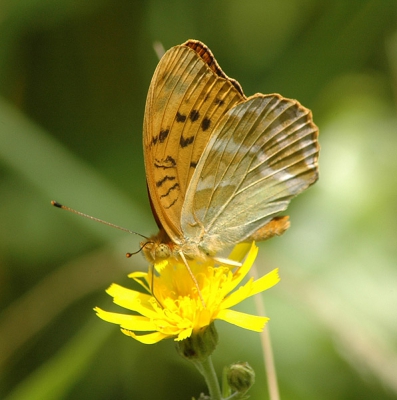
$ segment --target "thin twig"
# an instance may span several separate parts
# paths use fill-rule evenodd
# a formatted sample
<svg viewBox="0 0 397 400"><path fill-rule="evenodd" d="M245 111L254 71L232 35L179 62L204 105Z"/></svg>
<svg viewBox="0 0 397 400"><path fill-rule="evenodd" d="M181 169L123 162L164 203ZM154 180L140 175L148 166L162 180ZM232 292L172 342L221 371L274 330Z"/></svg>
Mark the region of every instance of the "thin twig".
<svg viewBox="0 0 397 400"><path fill-rule="evenodd" d="M264 362L266 373L268 385L269 395L270 400L280 400L277 378L276 370L274 360L269 329L267 324L264 330L260 334L263 353ZM262 316L266 316L265 308L263 299L260 293L253 297L255 298L255 303L258 315ZM255 279L258 277L258 274L255 263L251 269L251 273Z"/></svg>

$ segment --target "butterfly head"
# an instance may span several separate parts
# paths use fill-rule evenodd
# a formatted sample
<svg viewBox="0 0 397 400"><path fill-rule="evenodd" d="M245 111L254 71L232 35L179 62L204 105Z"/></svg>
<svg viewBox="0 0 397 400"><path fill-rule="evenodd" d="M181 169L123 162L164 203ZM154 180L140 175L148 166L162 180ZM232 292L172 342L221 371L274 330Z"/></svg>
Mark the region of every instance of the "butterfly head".
<svg viewBox="0 0 397 400"><path fill-rule="evenodd" d="M156 235L152 236L146 241L141 243L143 253L146 259L151 263L156 263L160 261L165 260L172 256L173 250L174 245L169 237L163 229Z"/></svg>
<svg viewBox="0 0 397 400"><path fill-rule="evenodd" d="M159 233L150 237L149 239L141 243L142 250L145 257L150 263L154 264L173 257L180 261L180 254L182 253L188 259L194 259L198 261L203 261L213 254L201 248L199 243L196 243L191 240L187 240L180 244L174 243L167 234L164 229L160 229Z"/></svg>

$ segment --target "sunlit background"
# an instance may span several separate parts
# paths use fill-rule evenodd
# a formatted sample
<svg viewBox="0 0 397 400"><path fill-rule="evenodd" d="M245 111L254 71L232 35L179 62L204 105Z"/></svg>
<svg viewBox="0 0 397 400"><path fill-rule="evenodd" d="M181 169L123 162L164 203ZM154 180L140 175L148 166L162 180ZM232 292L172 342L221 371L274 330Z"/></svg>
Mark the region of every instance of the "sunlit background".
<svg viewBox="0 0 397 400"><path fill-rule="evenodd" d="M124 253L138 250L139 238L51 207L51 199L147 235L157 232L147 199L142 149L142 124L147 88L158 60L152 45L157 40L167 49L192 37L209 45L225 73L241 82L246 94L277 92L298 100L313 111L315 123L320 127L320 181L292 202L289 211L293 226L284 236L262 244L257 266L262 273L279 266L282 282L264 294L282 400L397 399L397 121L396 116L397 62L397 3L393 0L334 0L161 1L101 0L2 0L0 8L0 398L9 400L42 399L188 399L207 391L203 379L191 364L177 356L172 339L153 345L143 345L121 334L118 327L99 320L91 309L95 306L117 310L104 290L113 282L133 287L126 275L133 270L148 268L141 254L127 260ZM220 343L213 357L219 375L224 365L237 361L249 361L258 375L251 399L267 399L268 394L259 335L218 321ZM247 300L240 309L255 313L255 302Z"/></svg>

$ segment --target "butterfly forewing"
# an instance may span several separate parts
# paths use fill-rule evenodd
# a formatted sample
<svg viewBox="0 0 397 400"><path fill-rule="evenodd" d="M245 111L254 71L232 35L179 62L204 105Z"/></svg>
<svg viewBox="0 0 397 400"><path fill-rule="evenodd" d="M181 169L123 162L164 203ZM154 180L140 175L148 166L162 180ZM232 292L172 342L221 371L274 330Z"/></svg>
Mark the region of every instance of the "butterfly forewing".
<svg viewBox="0 0 397 400"><path fill-rule="evenodd" d="M213 254L227 246L247 240L272 219L277 213L286 209L291 198L297 195L317 180L317 161L319 148L317 142L318 128L313 124L310 111L300 105L297 101L286 99L279 95L265 95L257 94L229 110L216 127L194 173L187 192L182 212L182 229L185 236L191 238L205 253Z"/></svg>
<svg viewBox="0 0 397 400"><path fill-rule="evenodd" d="M228 78L222 71L206 46L196 41L188 41L184 45L173 47L162 58L156 69L150 86L146 104L144 127L144 149L148 188L153 208L161 225L176 244L182 241L181 212L187 190L192 176L215 127L226 112L246 99L238 83Z"/></svg>

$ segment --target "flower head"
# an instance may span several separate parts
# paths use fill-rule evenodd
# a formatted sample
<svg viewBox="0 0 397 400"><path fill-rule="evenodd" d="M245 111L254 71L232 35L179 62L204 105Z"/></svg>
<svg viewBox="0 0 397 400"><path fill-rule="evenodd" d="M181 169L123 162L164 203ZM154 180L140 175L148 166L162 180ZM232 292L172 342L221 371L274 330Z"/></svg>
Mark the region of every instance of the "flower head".
<svg viewBox="0 0 397 400"><path fill-rule="evenodd" d="M106 292L113 297L114 303L138 314L131 315L108 312L96 307L97 315L104 320L112 323L119 324L123 333L143 343L152 344L171 337L178 341L184 340L196 332L209 325L216 319L225 321L243 328L260 332L269 318L265 317L252 315L229 309L247 298L271 287L279 281L278 270L276 269L255 281L251 278L236 290L251 268L258 252L257 245L244 243L237 245L229 256L230 260L242 262L240 267L233 267L224 265L211 259L205 262L189 261L189 265L196 278L200 289L199 293L184 263L173 259L165 266L163 265L159 274L153 273L153 267L148 273L134 272L129 275L149 292L148 294L128 289L113 283ZM135 332L149 332L140 335Z"/></svg>

